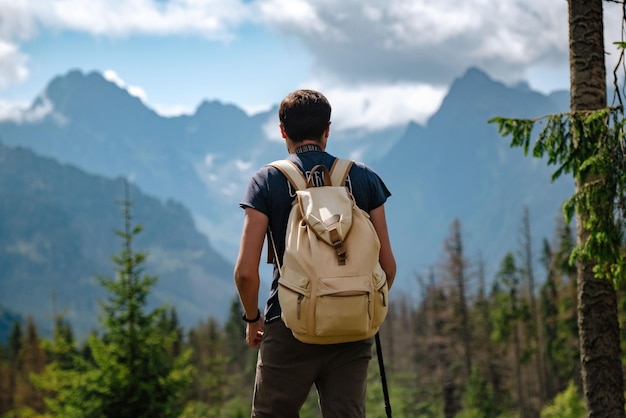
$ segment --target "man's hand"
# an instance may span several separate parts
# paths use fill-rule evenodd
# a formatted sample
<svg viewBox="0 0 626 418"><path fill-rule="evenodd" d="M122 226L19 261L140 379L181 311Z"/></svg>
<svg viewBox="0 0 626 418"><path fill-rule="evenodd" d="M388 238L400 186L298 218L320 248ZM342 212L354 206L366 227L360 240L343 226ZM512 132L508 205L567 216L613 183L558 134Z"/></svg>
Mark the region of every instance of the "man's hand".
<svg viewBox="0 0 626 418"><path fill-rule="evenodd" d="M260 259L268 226L268 217L260 211L250 208L246 208L239 254L235 267L234 277L240 299L245 312L251 315L247 319L254 319L259 312L259 320L248 324L246 328L246 343L251 347L256 348L260 347L264 329L264 319L257 308L258 304L258 296L260 283L259 270Z"/></svg>
<svg viewBox="0 0 626 418"><path fill-rule="evenodd" d="M246 342L250 347L255 348L259 348L262 342L263 335L264 331L264 319L262 315L261 315L260 319L253 323L248 323L246 327Z"/></svg>

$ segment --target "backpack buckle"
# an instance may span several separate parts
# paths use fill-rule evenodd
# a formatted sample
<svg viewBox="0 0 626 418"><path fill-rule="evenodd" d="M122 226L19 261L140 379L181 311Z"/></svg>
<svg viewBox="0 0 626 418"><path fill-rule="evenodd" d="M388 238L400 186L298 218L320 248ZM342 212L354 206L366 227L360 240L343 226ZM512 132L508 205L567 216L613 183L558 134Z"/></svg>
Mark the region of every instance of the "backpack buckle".
<svg viewBox="0 0 626 418"><path fill-rule="evenodd" d="M347 256L347 251L339 234L336 228L331 229L329 232L332 247L334 248L337 253L338 261L338 265L345 265Z"/></svg>

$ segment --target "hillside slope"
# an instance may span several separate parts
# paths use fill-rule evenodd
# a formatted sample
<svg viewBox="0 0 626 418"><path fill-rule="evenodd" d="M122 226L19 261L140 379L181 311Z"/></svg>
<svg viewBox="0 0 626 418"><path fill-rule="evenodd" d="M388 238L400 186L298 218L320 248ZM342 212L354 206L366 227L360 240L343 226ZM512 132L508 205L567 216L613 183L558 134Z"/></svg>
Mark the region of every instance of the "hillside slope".
<svg viewBox="0 0 626 418"><path fill-rule="evenodd" d="M0 264L0 305L25 316L30 314L40 323L51 322L53 293L56 300L57 312L64 311L79 333L87 332L95 325L99 309L97 301L103 295L95 276L112 276L114 266L109 256L119 253L121 241L113 232L122 228L123 222L119 203L124 197L124 184L121 178L113 180L89 174L69 165L63 165L22 148L11 148L0 144ZM189 211L181 204L171 200L164 202L145 194L135 186L130 186L133 222L143 225L144 230L134 242L135 250L148 252L147 272L160 278L152 295L151 305L166 303L175 305L183 325L192 325L211 315L222 319L228 312L228 305L235 293L232 281L232 265L213 249L205 236L197 231Z"/></svg>

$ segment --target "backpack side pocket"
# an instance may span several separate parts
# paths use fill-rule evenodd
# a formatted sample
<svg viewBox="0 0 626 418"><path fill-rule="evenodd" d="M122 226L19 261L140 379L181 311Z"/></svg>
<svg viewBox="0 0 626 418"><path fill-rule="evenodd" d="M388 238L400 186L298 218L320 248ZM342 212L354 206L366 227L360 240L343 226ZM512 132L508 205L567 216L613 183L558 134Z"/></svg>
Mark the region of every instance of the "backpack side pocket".
<svg viewBox="0 0 626 418"><path fill-rule="evenodd" d="M308 334L307 320L311 297L310 282L307 277L292 270L285 268L283 272L285 276L278 279L278 297L282 312L282 318L286 326L294 332Z"/></svg>

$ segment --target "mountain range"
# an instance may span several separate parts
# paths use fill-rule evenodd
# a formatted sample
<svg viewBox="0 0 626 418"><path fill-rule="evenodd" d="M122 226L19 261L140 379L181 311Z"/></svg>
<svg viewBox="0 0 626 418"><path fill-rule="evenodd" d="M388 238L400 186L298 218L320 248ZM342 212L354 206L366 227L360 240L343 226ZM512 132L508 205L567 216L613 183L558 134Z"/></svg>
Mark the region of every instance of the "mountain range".
<svg viewBox="0 0 626 418"><path fill-rule="evenodd" d="M183 295L176 303L208 297L215 301L192 309L197 315L210 313L233 295L232 268L238 247L243 212L237 207L251 174L267 162L285 156L285 145L268 133L278 129L276 108L250 116L234 105L204 100L192 115L161 117L137 98L96 72L86 73L73 70L52 80L18 120L0 120L0 137L4 154L43 158L63 172L67 182L72 176L90 178L97 184L109 184L98 199L108 198L79 212L72 208L78 195L62 195L63 185L55 185L56 192L37 197L43 206L53 203L64 210L57 220L59 230L98 241L108 239L106 231L90 231L88 222L80 221L81 213L98 218L101 205L108 205L110 228L119 223L111 206L121 191L120 177L128 178L135 187L133 195L151 201L155 208L137 214L138 221L145 224L146 236L141 244L152 249L161 264L172 258L178 263L201 262L189 253L186 259L156 250L161 244L171 252L183 252L184 246L165 243L169 235L179 227L200 232L196 250L202 252L203 267L186 266L187 271L196 270L190 282L177 282L174 288ZM552 168L509 147L509 139L498 136L497 127L486 122L494 116L535 117L568 110L569 93L564 91L547 95L531 90L526 84L504 85L477 68L471 68L454 82L437 112L424 124L411 123L377 131L343 130L334 124L328 148L329 153L361 159L379 173L393 194L386 206L390 233L398 264L397 286L411 289L414 276L438 264L451 223L459 218L463 228L466 255L473 260L479 255L486 261L487 273L492 275L506 252L516 252L524 207L528 207L536 250L544 237L550 238L563 201L573 192L573 183L569 178L550 183ZM36 265L24 266L22 270L0 275L0 304L22 314L46 297L43 293L36 299L13 294L26 291L26 286L7 287L5 283L46 282ZM22 185L8 184L1 194L3 203L16 199L28 202L38 193L26 182ZM143 222L142 216L149 217L152 210L176 213L184 226L171 219L170 229L162 232L160 223ZM87 281L91 271L103 268L102 264L76 266L79 273L68 284ZM41 166L12 165L13 173L47 177ZM6 224L26 222L27 211L14 210ZM3 245L13 248L24 237L14 236ZM162 277L163 285L175 281L175 275ZM261 271L267 286L269 267ZM191 284L205 286L201 294ZM99 250L101 254L116 248L111 246ZM9 305L9 299L21 300Z"/></svg>
<svg viewBox="0 0 626 418"><path fill-rule="evenodd" d="M115 277L114 264L110 257L121 252L123 241L114 233L124 229L123 206L127 189L122 178L111 179L90 174L47 157L38 156L33 151L20 147L10 148L0 143L0 305L6 309L5 317L11 317L10 313L17 313L24 317L31 315L45 332L50 331L56 314L63 314L80 336L96 328L99 309L98 301L105 296L96 277ZM128 198L131 203L131 223L144 227L133 241L133 250L147 253L146 273L158 276L158 281L151 295L150 306L169 304L176 307L180 322L187 327L211 316L224 320L234 293L232 283L232 264L210 247L206 236L197 231L190 212L182 205L172 200L162 201L141 192L137 187L129 185ZM5 333L9 327L5 320L0 323Z"/></svg>

